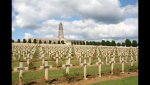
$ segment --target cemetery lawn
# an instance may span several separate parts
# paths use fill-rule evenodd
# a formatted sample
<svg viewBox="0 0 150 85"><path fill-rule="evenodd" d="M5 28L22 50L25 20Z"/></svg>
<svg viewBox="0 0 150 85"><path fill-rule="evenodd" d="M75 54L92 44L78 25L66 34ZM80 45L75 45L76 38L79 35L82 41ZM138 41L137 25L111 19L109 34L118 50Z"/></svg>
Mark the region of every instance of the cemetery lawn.
<svg viewBox="0 0 150 85"><path fill-rule="evenodd" d="M23 73L24 83L28 83L33 80L37 80L43 78L44 78L44 70L35 71L35 70L32 71L33 70L26 72ZM61 68L57 68L59 69L50 69L48 74L49 78L50 79L55 78L66 77L64 76L65 70L66 69ZM79 66L78 67L70 68L70 74L68 75L73 76L80 76L78 75L82 76L83 74L83 67ZM98 73L98 66L87 66L87 76L88 74L93 75L97 75ZM108 74L110 74L110 65L102 65L102 74L103 72L102 76L104 76ZM12 84L15 84L13 83L18 82L19 77L18 79L19 72L12 72ZM125 65L125 69L126 73L128 71L130 67L130 63L126 63ZM118 67L121 71L121 64L115 64L114 69L118 69ZM133 64L137 66L137 63L135 63Z"/></svg>
<svg viewBox="0 0 150 85"><path fill-rule="evenodd" d="M133 76L125 78L115 80L111 80L99 82L98 83L90 84L91 85L138 85L138 76Z"/></svg>

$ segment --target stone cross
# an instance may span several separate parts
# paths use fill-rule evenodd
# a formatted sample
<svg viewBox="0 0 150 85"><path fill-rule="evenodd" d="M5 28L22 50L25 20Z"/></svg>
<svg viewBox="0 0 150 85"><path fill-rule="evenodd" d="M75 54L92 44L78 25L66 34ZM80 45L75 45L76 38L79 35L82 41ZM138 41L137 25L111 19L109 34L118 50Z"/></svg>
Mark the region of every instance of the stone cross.
<svg viewBox="0 0 150 85"><path fill-rule="evenodd" d="M69 53L68 56L68 63L70 64L71 57L71 53Z"/></svg>
<svg viewBox="0 0 150 85"><path fill-rule="evenodd" d="M121 63L122 62L121 55L119 57L119 62Z"/></svg>
<svg viewBox="0 0 150 85"><path fill-rule="evenodd" d="M16 69L19 70L19 85L23 85L23 77L22 73L23 75L23 71L25 68L23 66L23 62L20 62L19 64L19 68Z"/></svg>
<svg viewBox="0 0 150 85"><path fill-rule="evenodd" d="M44 70L45 68L45 80L48 80L48 69L51 67L48 65L48 61L45 61Z"/></svg>
<svg viewBox="0 0 150 85"><path fill-rule="evenodd" d="M45 60L44 53L43 53L40 58L42 59L42 66L41 64L40 69L43 69L45 64Z"/></svg>
<svg viewBox="0 0 150 85"><path fill-rule="evenodd" d="M79 65L81 65L82 61L82 51L79 56Z"/></svg>
<svg viewBox="0 0 150 85"><path fill-rule="evenodd" d="M131 61L131 66L133 66L133 64L134 60L132 56L131 55L130 63Z"/></svg>
<svg viewBox="0 0 150 85"><path fill-rule="evenodd" d="M122 65L122 72L120 73L124 73L124 65L125 61L123 56L121 61Z"/></svg>
<svg viewBox="0 0 150 85"><path fill-rule="evenodd" d="M111 74L113 74L114 63L115 63L114 57L110 59L112 60L109 62L111 65Z"/></svg>
<svg viewBox="0 0 150 85"><path fill-rule="evenodd" d="M87 64L91 65L91 55L87 54L89 55L89 59L88 57L89 60L89 63Z"/></svg>
<svg viewBox="0 0 150 85"><path fill-rule="evenodd" d="M105 59L106 65L108 65L108 62L107 64L108 60L107 55Z"/></svg>
<svg viewBox="0 0 150 85"><path fill-rule="evenodd" d="M82 62L81 56L79 56L79 65L81 65L81 60Z"/></svg>
<svg viewBox="0 0 150 85"><path fill-rule="evenodd" d="M99 65L99 77L101 77L101 66L103 63L99 57L98 58L98 62L95 63L98 65Z"/></svg>
<svg viewBox="0 0 150 85"><path fill-rule="evenodd" d="M86 80L87 79L86 76L86 71L87 65L85 57L84 59L84 63L82 65L84 68L84 79Z"/></svg>
<svg viewBox="0 0 150 85"><path fill-rule="evenodd" d="M69 59L65 62L67 63L61 66L65 68L66 68L66 74L69 74L69 69L72 65L71 63L70 65Z"/></svg>
<svg viewBox="0 0 150 85"><path fill-rule="evenodd" d="M59 58L57 53L54 55L56 55L55 59L56 57L56 66L58 66L58 61L59 63L58 58Z"/></svg>
<svg viewBox="0 0 150 85"><path fill-rule="evenodd" d="M138 63L138 54L135 54L136 60Z"/></svg>
<svg viewBox="0 0 150 85"><path fill-rule="evenodd" d="M27 61L27 65L29 68L30 58L30 54L27 54L27 59L26 57Z"/></svg>
<svg viewBox="0 0 150 85"><path fill-rule="evenodd" d="M41 56L42 62L42 66L44 66L45 60L44 52Z"/></svg>

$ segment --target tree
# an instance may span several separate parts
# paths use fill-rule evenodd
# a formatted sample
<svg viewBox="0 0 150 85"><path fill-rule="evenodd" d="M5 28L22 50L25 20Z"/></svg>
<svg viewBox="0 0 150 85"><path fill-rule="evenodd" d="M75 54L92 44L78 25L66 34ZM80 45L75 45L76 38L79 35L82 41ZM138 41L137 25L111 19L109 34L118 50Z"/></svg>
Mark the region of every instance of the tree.
<svg viewBox="0 0 150 85"><path fill-rule="evenodd" d="M58 40L58 44L61 44L60 40Z"/></svg>
<svg viewBox="0 0 150 85"><path fill-rule="evenodd" d="M89 43L90 42L86 41L86 45L89 45Z"/></svg>
<svg viewBox="0 0 150 85"><path fill-rule="evenodd" d="M85 45L85 41L82 41L82 44Z"/></svg>
<svg viewBox="0 0 150 85"><path fill-rule="evenodd" d="M125 44L126 43L122 42L122 46L125 46Z"/></svg>
<svg viewBox="0 0 150 85"><path fill-rule="evenodd" d="M43 43L41 42L43 41L39 40L39 44Z"/></svg>
<svg viewBox="0 0 150 85"><path fill-rule="evenodd" d="M51 44L51 40L49 40L49 44Z"/></svg>
<svg viewBox="0 0 150 85"><path fill-rule="evenodd" d="M131 45L131 41L128 39L125 40L125 45L128 47L132 46Z"/></svg>
<svg viewBox="0 0 150 85"><path fill-rule="evenodd" d="M106 46L110 46L111 45L110 41L107 40L106 42Z"/></svg>
<svg viewBox="0 0 150 85"><path fill-rule="evenodd" d="M83 45L83 41L80 41L80 45Z"/></svg>
<svg viewBox="0 0 150 85"><path fill-rule="evenodd" d="M56 44L55 40L53 43L54 44Z"/></svg>
<svg viewBox="0 0 150 85"><path fill-rule="evenodd" d="M71 41L71 44L74 45L74 41Z"/></svg>
<svg viewBox="0 0 150 85"><path fill-rule="evenodd" d="M23 39L23 43L26 43L27 42L26 39Z"/></svg>
<svg viewBox="0 0 150 85"><path fill-rule="evenodd" d="M101 45L101 42L98 42L98 45Z"/></svg>
<svg viewBox="0 0 150 85"><path fill-rule="evenodd" d="M20 39L17 39L17 43L20 43Z"/></svg>
<svg viewBox="0 0 150 85"><path fill-rule="evenodd" d="M111 46L116 46L116 42L113 40L112 39Z"/></svg>
<svg viewBox="0 0 150 85"><path fill-rule="evenodd" d="M46 44L46 40L45 39L44 44Z"/></svg>
<svg viewBox="0 0 150 85"><path fill-rule="evenodd" d="M121 46L121 45L118 41L117 46Z"/></svg>
<svg viewBox="0 0 150 85"><path fill-rule="evenodd" d="M31 43L31 39L28 39L28 43Z"/></svg>
<svg viewBox="0 0 150 85"><path fill-rule="evenodd" d="M65 43L62 39L61 44L65 44Z"/></svg>
<svg viewBox="0 0 150 85"><path fill-rule="evenodd" d="M12 43L14 43L14 40L12 38Z"/></svg>
<svg viewBox="0 0 150 85"><path fill-rule="evenodd" d="M101 44L104 46L106 45L105 40L102 40Z"/></svg>
<svg viewBox="0 0 150 85"><path fill-rule="evenodd" d="M34 38L33 43L37 43L37 40L35 39Z"/></svg>
<svg viewBox="0 0 150 85"><path fill-rule="evenodd" d="M138 47L136 46L138 45L136 40L133 40L132 42L132 46L134 47Z"/></svg>

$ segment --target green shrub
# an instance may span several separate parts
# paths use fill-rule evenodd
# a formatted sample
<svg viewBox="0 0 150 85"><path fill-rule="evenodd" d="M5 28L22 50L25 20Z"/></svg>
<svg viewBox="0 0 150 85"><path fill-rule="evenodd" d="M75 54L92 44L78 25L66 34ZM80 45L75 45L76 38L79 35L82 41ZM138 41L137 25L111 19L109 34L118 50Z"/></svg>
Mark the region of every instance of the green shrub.
<svg viewBox="0 0 150 85"><path fill-rule="evenodd" d="M130 66L129 71L130 72L136 72L138 68L138 66L134 65L132 66Z"/></svg>

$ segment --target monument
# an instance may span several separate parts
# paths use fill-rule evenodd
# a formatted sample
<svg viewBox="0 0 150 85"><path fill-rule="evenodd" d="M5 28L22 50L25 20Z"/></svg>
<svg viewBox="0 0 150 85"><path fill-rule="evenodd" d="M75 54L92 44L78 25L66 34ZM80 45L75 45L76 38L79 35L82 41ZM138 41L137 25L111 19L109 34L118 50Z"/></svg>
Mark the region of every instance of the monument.
<svg viewBox="0 0 150 85"><path fill-rule="evenodd" d="M64 28L63 30L63 25L61 21L59 25L58 36L58 42L59 40L61 44L68 44L68 45L72 43L66 41L64 37L64 31L63 33Z"/></svg>
<svg viewBox="0 0 150 85"><path fill-rule="evenodd" d="M60 22L59 27L58 34L58 38L61 44L62 43L64 42L65 44L66 42L64 38L63 27L63 26L62 22Z"/></svg>
<svg viewBox="0 0 150 85"><path fill-rule="evenodd" d="M63 26L62 22L61 21L59 25L58 37L61 41L62 40L64 39Z"/></svg>

